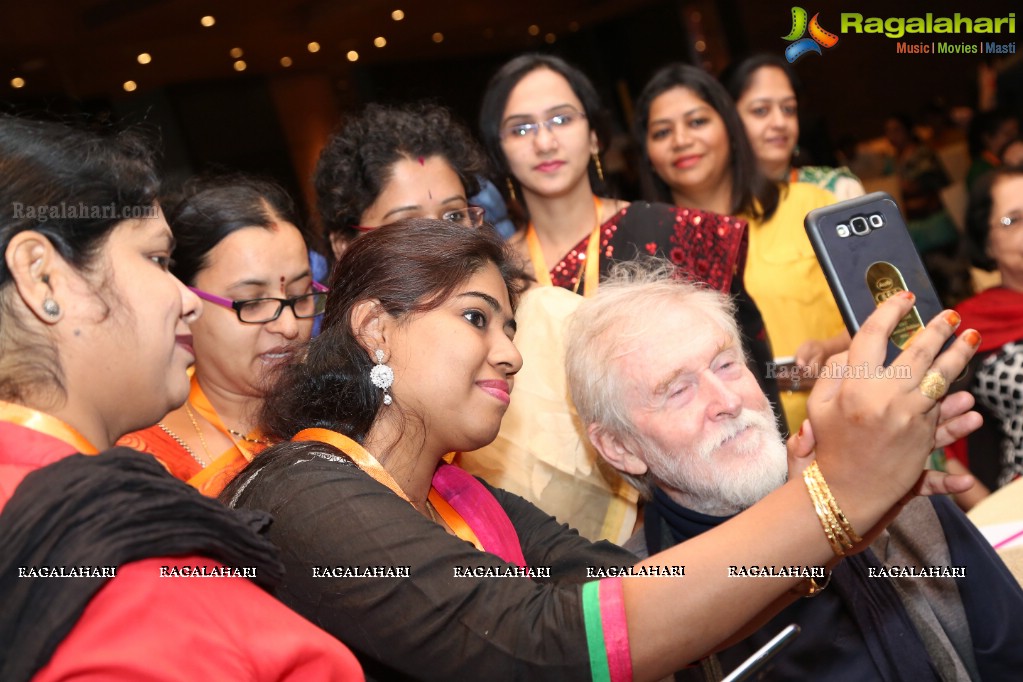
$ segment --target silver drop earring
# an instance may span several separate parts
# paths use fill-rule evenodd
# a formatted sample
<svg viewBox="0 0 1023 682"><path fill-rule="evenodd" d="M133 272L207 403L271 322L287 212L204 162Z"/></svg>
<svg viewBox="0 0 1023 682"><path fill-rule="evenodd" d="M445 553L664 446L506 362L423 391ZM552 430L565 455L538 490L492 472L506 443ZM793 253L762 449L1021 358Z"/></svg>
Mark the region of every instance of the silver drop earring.
<svg viewBox="0 0 1023 682"><path fill-rule="evenodd" d="M370 379L374 386L383 390L384 394L383 399L384 406L392 404L392 396L387 392L393 383L394 375L392 368L384 363L384 352L380 349L376 349L374 353L377 364L370 370Z"/></svg>

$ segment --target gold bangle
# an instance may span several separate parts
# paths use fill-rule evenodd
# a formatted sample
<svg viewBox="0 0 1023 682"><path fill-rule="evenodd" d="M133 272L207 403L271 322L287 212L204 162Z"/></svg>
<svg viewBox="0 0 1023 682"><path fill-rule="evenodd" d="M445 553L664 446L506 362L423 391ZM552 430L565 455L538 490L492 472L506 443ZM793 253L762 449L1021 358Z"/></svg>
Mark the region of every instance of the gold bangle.
<svg viewBox="0 0 1023 682"><path fill-rule="evenodd" d="M818 487L817 481L813 477L808 467L804 472L803 478L815 510L824 532L835 554L840 557L845 557L843 543L840 537L841 528L831 512Z"/></svg>
<svg viewBox="0 0 1023 682"><path fill-rule="evenodd" d="M815 460L808 468L817 483L820 490L823 494L829 508L837 519L843 533L849 542L845 549L850 549L855 545L862 542L862 538L857 534L837 503L819 468Z"/></svg>

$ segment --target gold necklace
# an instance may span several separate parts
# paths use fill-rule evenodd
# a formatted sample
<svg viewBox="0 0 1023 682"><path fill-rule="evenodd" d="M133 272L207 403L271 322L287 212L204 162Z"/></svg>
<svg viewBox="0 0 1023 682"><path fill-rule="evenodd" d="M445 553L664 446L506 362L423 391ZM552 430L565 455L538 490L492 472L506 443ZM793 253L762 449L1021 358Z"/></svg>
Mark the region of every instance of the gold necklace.
<svg viewBox="0 0 1023 682"><path fill-rule="evenodd" d="M194 414L190 408L189 404L187 400L184 406L187 414L198 436L208 462L213 462L203 433L198 423Z"/></svg>
<svg viewBox="0 0 1023 682"><path fill-rule="evenodd" d="M243 441L254 444L269 446L271 444L269 440L263 439L252 438L236 430L228 428L229 433Z"/></svg>
<svg viewBox="0 0 1023 682"><path fill-rule="evenodd" d="M201 468L206 468L207 463L197 456L193 450L175 433L164 424L160 422L156 425L167 434L199 464Z"/></svg>

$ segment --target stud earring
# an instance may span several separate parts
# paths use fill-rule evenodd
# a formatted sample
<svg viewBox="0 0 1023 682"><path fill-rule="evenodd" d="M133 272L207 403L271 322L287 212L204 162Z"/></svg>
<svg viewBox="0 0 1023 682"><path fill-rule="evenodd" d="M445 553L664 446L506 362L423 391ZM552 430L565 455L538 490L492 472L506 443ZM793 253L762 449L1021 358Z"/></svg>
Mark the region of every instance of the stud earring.
<svg viewBox="0 0 1023 682"><path fill-rule="evenodd" d="M392 396L387 392L393 383L394 375L392 368L384 363L385 353L380 349L376 349L374 353L377 364L370 370L370 379L374 386L383 390L384 394L383 399L384 406L392 404Z"/></svg>
<svg viewBox="0 0 1023 682"><path fill-rule="evenodd" d="M599 156L596 152L592 152L592 159L595 165L595 169L598 177L601 182L604 182L604 176L601 163Z"/></svg>
<svg viewBox="0 0 1023 682"><path fill-rule="evenodd" d="M47 296L42 303L42 309L45 315L51 318L55 318L59 316L61 311L58 303Z"/></svg>
<svg viewBox="0 0 1023 682"><path fill-rule="evenodd" d="M513 182L510 176L506 178L506 182L510 198L513 201L518 201L515 190Z"/></svg>

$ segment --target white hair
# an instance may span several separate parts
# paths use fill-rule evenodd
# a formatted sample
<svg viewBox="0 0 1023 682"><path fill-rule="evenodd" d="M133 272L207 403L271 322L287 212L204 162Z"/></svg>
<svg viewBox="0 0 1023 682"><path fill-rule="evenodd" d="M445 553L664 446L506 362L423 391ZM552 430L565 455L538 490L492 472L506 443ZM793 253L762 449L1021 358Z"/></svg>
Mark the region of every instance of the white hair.
<svg viewBox="0 0 1023 682"><path fill-rule="evenodd" d="M742 348L741 337L735 318L735 305L728 296L708 286L680 278L676 266L663 259L646 258L615 264L606 280L602 280L596 295L584 301L570 319L568 330L566 369L572 400L585 428L595 425L614 435L635 440L638 436L623 401L625 382L612 360L640 339L655 332L661 313L670 306L683 306L702 313L733 339L737 348ZM649 472L640 477L618 472L646 497L650 495Z"/></svg>

